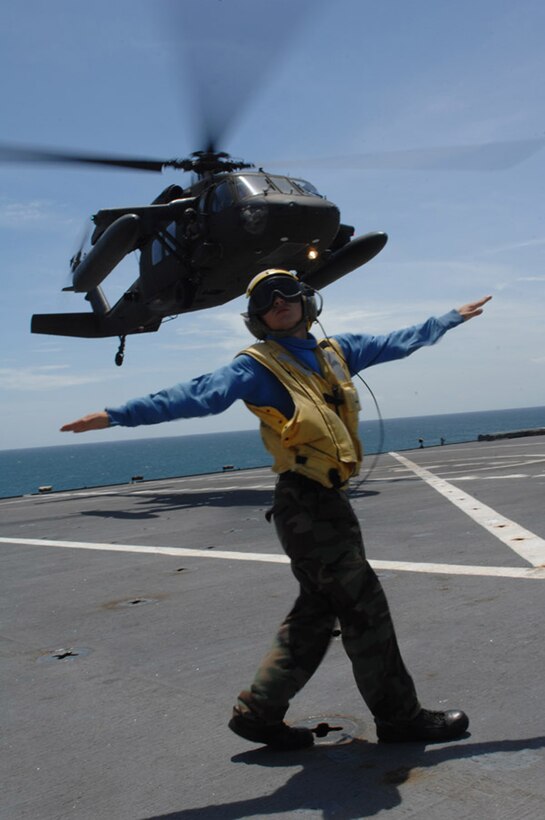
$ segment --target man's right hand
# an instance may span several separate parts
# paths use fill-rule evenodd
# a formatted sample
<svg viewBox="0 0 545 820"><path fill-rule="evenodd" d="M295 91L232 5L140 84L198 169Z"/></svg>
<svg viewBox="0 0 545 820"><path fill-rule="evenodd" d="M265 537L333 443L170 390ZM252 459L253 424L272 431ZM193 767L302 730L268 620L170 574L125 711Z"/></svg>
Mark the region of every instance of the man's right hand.
<svg viewBox="0 0 545 820"><path fill-rule="evenodd" d="M60 429L61 432L69 432L80 433L94 430L107 429L110 425L109 415L104 411L93 413L67 424L63 425Z"/></svg>

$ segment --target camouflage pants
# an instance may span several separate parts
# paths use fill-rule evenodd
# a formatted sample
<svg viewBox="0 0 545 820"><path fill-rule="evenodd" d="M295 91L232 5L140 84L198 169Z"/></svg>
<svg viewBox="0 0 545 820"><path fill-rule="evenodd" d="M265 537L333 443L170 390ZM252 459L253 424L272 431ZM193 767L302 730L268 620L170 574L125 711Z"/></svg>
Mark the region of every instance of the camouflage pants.
<svg viewBox="0 0 545 820"><path fill-rule="evenodd" d="M379 580L366 560L358 521L344 492L325 488L315 482L292 473L282 475L276 486L273 511L275 525L282 545L291 562L292 571L300 584L300 593L293 607L281 625L270 650L260 664L250 690L240 693L236 710L268 722L282 720L292 697L306 684L325 656L337 618L340 623L343 646L351 661L356 684L371 713L379 719L412 718L420 709L413 682L401 658L387 602Z"/></svg>

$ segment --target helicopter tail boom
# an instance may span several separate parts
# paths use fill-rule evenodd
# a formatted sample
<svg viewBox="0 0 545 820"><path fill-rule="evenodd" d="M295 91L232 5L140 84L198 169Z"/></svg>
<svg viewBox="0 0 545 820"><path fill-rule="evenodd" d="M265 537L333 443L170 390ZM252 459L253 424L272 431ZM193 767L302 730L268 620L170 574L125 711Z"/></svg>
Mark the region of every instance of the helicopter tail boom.
<svg viewBox="0 0 545 820"><path fill-rule="evenodd" d="M146 324L128 323L125 316L118 317L112 316L102 316L96 313L85 312L77 313L39 314L33 314L31 321L31 332L37 334L87 338L101 338L128 335L134 333L153 332L159 330L161 319L148 320Z"/></svg>
<svg viewBox="0 0 545 820"><path fill-rule="evenodd" d="M104 331L103 324L95 314L88 312L79 313L33 314L31 321L31 332L39 334L91 338L96 338L111 335Z"/></svg>

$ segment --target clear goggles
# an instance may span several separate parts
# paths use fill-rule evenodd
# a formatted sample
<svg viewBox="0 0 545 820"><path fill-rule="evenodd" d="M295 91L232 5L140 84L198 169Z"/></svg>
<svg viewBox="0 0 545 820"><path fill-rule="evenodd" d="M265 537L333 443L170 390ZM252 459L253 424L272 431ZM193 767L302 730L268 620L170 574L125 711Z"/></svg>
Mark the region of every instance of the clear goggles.
<svg viewBox="0 0 545 820"><path fill-rule="evenodd" d="M302 296L302 283L290 276L281 275L275 276L273 275L257 284L255 288L252 292L249 299L249 313L254 314L262 314L267 312L272 306L276 297L279 296L288 301L296 301Z"/></svg>

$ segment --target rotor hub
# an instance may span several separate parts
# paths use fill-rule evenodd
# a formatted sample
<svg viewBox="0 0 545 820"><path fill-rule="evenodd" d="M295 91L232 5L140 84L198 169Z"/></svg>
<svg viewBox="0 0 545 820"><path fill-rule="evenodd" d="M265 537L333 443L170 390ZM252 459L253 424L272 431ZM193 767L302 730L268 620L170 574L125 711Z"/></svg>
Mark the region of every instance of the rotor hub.
<svg viewBox="0 0 545 820"><path fill-rule="evenodd" d="M244 161L235 159L225 152L208 149L192 152L189 158L183 159L175 159L164 162L164 167L171 167L195 173L200 177L223 172L229 172L242 169L256 167L251 163L245 163Z"/></svg>

